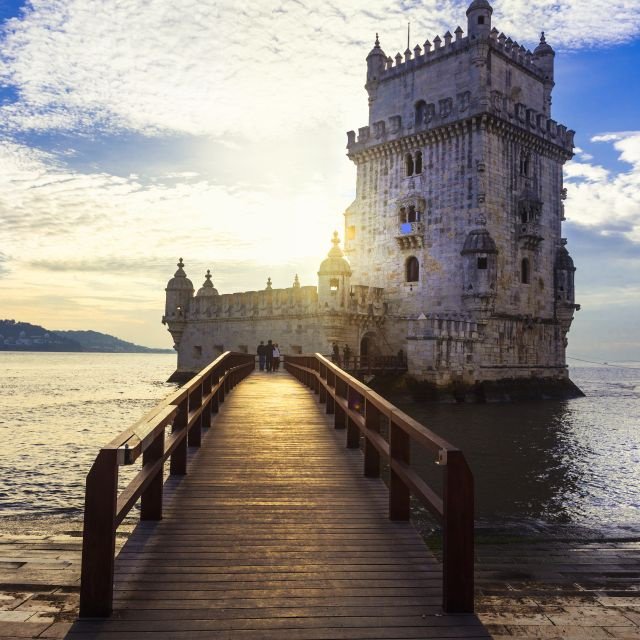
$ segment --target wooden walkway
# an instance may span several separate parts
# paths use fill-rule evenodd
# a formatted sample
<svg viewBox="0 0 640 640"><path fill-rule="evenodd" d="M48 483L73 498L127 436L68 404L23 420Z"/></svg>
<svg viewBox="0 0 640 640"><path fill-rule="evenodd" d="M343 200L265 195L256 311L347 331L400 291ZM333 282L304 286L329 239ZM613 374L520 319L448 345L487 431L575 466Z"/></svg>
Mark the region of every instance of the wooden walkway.
<svg viewBox="0 0 640 640"><path fill-rule="evenodd" d="M287 640L439 638L478 638L490 636L474 615L444 615L441 608L441 570L411 523L388 521L388 492L380 479L363 478L361 452L344 446L344 431L336 431L311 392L284 371L276 374L253 373L228 396L185 477L168 479L163 521L140 523L116 559L114 614L109 619L81 619L71 629L67 638L127 638Z"/></svg>

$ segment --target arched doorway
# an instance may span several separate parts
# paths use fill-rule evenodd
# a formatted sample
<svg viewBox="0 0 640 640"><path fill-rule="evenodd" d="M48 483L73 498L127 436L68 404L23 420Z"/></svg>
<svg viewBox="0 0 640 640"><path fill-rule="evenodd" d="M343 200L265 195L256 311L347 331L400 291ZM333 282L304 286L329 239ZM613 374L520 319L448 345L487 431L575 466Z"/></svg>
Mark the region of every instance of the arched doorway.
<svg viewBox="0 0 640 640"><path fill-rule="evenodd" d="M378 354L379 356L379 351L376 338L376 334L372 332L369 332L362 336L360 343L360 356L362 365L367 366L373 366L373 361Z"/></svg>

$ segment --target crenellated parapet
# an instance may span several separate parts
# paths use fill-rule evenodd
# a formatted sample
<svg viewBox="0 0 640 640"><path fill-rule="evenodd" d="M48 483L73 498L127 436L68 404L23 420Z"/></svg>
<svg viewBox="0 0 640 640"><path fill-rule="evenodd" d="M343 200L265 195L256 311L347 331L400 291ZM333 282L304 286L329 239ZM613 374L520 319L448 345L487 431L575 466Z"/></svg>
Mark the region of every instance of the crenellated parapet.
<svg viewBox="0 0 640 640"><path fill-rule="evenodd" d="M369 124L347 134L348 156L357 162L359 153L387 143L407 139L413 144L419 141L412 136L445 128L468 119L480 124L486 116L505 122L524 133L535 135L562 149L570 158L574 144L574 132L550 118L551 94L554 84L554 52L542 33L539 44L533 52L491 26L492 6L472 3L467 12L467 37L458 25L453 34L447 31L442 39L438 36L392 57L385 55L376 36L376 44L367 57L367 91L369 95ZM397 95L406 95L407 99L399 101ZM455 82L446 81L455 74ZM414 110L407 109L408 102Z"/></svg>

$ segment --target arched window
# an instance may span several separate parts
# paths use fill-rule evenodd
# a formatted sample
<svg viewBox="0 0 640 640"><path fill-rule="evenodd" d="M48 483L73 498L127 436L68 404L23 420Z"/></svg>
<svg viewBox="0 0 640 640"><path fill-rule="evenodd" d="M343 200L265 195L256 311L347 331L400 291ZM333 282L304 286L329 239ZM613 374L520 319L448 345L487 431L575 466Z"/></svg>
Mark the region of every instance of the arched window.
<svg viewBox="0 0 640 640"><path fill-rule="evenodd" d="M410 222L415 222L418 220L416 211L414 205L410 205L409 208L408 217L407 221Z"/></svg>
<svg viewBox="0 0 640 640"><path fill-rule="evenodd" d="M415 173L418 174L422 173L422 154L419 150L415 155Z"/></svg>
<svg viewBox="0 0 640 640"><path fill-rule="evenodd" d="M400 221L401 223L405 223L408 221L407 218L407 214L406 209L405 207L401 207L400 210Z"/></svg>
<svg viewBox="0 0 640 640"><path fill-rule="evenodd" d="M406 282L419 282L419 263L417 257L412 256L407 259L406 264Z"/></svg>
<svg viewBox="0 0 640 640"><path fill-rule="evenodd" d="M412 176L414 173L414 165L413 158L411 154L406 154L405 159L406 176Z"/></svg>
<svg viewBox="0 0 640 640"><path fill-rule="evenodd" d="M426 109L426 105L425 101L421 100L416 103L415 108L415 124L417 127L422 125L425 123Z"/></svg>
<svg viewBox="0 0 640 640"><path fill-rule="evenodd" d="M330 291L333 293L337 292L339 287L339 280L336 278L331 278L330 281Z"/></svg>
<svg viewBox="0 0 640 640"><path fill-rule="evenodd" d="M523 258L521 262L521 282L525 284L529 284L530 280L530 266L528 258Z"/></svg>
<svg viewBox="0 0 640 640"><path fill-rule="evenodd" d="M480 25L484 25L485 23L485 17L483 16L479 16L478 19L478 24Z"/></svg>
<svg viewBox="0 0 640 640"><path fill-rule="evenodd" d="M526 177L530 176L530 153L523 151L520 157L520 175Z"/></svg>

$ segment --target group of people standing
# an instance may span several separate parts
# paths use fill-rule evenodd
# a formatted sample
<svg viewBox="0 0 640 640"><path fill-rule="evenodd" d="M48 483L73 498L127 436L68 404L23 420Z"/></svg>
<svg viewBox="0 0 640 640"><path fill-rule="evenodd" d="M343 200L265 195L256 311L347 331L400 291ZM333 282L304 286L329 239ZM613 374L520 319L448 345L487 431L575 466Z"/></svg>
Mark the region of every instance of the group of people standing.
<svg viewBox="0 0 640 640"><path fill-rule="evenodd" d="M274 372L279 370L280 365L281 353L278 344L271 341L273 340L268 340L266 346L262 340L257 348L257 352L260 371Z"/></svg>
<svg viewBox="0 0 640 640"><path fill-rule="evenodd" d="M340 348L336 341L332 345L332 361L340 366L348 367L351 359L352 353L351 349L348 344L345 344L343 350L343 360L341 360L340 352Z"/></svg>

